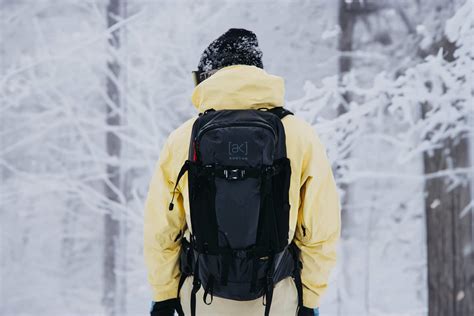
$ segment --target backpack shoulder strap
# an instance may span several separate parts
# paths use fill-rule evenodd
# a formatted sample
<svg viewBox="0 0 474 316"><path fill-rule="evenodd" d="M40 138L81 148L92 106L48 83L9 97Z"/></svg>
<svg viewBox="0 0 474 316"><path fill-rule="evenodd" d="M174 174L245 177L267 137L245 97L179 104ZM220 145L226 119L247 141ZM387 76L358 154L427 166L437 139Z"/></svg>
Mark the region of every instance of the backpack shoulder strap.
<svg viewBox="0 0 474 316"><path fill-rule="evenodd" d="M288 110L283 107L275 107L267 110L270 112L274 114L280 118L281 119L288 115L293 115L293 113L292 112Z"/></svg>

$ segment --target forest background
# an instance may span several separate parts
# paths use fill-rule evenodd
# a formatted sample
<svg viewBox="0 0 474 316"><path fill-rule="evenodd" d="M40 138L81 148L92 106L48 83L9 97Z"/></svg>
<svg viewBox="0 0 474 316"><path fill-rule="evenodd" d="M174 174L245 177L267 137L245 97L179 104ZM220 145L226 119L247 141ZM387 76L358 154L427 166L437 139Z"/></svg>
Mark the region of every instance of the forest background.
<svg viewBox="0 0 474 316"><path fill-rule="evenodd" d="M205 46L231 27L249 28L258 35L266 71L286 78L286 107L312 124L326 146L341 194L343 229L338 251L339 259L321 306L321 315L462 316L474 315L473 124L473 32L472 0L338 0L220 1L214 0L180 1L156 0L0 0L0 315L147 315L151 297L142 255L143 204L153 170L166 136L184 121L198 114L189 101L193 86L191 75Z"/></svg>

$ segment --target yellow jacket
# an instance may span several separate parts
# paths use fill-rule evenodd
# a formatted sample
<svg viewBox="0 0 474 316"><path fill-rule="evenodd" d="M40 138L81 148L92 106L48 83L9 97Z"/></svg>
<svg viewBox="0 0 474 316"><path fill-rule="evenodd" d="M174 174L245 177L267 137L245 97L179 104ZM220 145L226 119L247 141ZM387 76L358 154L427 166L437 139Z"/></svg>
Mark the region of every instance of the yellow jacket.
<svg viewBox="0 0 474 316"><path fill-rule="evenodd" d="M287 155L291 163L290 203L289 242L294 238L297 245L301 249L303 293L303 302L305 306L311 308L319 306L320 297L327 287L329 272L334 267L336 259L336 243L340 235L340 209L337 191L331 168L324 147L310 125L296 116L290 115L282 120L286 135ZM170 134L159 157L150 185L145 205L144 234L144 252L148 273L148 278L153 290L153 301L160 301L177 297L178 282L180 274L179 267L180 237L191 229L186 174L182 179L178 186L174 210L169 212L168 207L179 170L183 163L187 158L192 125L195 119L191 119ZM192 97L193 104L201 113L207 109L255 109L263 107L282 106L284 101L284 80L280 77L272 75L255 66L236 65L223 68L195 88Z"/></svg>

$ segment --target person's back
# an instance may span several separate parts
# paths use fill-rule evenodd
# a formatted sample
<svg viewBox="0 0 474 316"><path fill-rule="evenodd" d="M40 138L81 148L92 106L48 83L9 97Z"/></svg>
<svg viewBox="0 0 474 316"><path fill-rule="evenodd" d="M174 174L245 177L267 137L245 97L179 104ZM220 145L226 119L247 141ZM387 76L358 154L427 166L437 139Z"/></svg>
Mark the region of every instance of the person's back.
<svg viewBox="0 0 474 316"><path fill-rule="evenodd" d="M281 120L285 135L286 155L291 167L291 178L287 194L290 206L286 233L288 238L283 245L296 245L302 265L301 275L302 293L299 303L295 275L291 274L275 283L271 298L271 315L294 315L299 305L299 315L315 315L313 309L318 308L320 296L327 286L329 272L335 263L335 245L340 233L340 211L336 188L331 169L324 148L309 124L293 115L286 115ZM163 149L149 188L145 213L145 244L144 251L155 302L152 315L173 315L174 310L180 311L181 305L186 315L192 315L191 307L194 303L197 315L263 315L265 311L261 298L249 300L239 300L215 296L209 306L199 298L192 303L193 277L186 278L180 258L182 254L182 244L194 232L189 192L190 178L185 174L178 183L181 167L190 155L190 141L196 118L193 118L171 133ZM282 107L284 100L284 83L282 78L271 75L264 71L255 35L245 30L231 29L212 44L204 53L199 66L201 77L193 93L192 102L201 114L207 111L250 110L269 110ZM173 204L168 207L171 198L176 189Z"/></svg>

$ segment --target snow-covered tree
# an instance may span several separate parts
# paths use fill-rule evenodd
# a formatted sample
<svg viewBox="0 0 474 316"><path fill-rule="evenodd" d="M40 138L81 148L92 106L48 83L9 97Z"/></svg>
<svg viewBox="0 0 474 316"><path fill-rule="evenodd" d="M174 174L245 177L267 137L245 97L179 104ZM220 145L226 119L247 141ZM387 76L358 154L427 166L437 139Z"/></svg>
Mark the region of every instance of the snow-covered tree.
<svg viewBox="0 0 474 316"><path fill-rule="evenodd" d="M424 184L431 179L439 179L454 191L467 184L472 176L472 165L446 164L443 169L425 173L423 157L472 136L472 80L471 27L465 5L447 25L446 37L456 43L455 60L450 63L438 52L422 59L417 48L422 43L435 43L439 37L430 23L432 1L398 1L415 29L413 37L406 38L408 28L398 11L383 9L380 14L358 20L352 54L353 71L342 78L338 77L338 2L305 0L291 1L128 1L128 14L107 24L107 0L1 1L2 15L0 101L0 172L1 180L0 205L2 252L0 264L2 284L0 315L106 314L101 298L105 288L127 306L117 306L117 315L145 314L149 306L149 291L142 256L143 201L161 147L170 131L196 114L189 102L192 85L190 74L207 44L230 27L246 27L257 32L264 55L264 65L268 71L285 77L289 100L301 95L300 86L308 78L302 96L286 105L313 124L326 145L343 195L345 187L350 187L350 198L344 206L351 212L341 245L340 264L334 276L340 299L329 293L322 308L326 315L377 315L390 314L419 315L427 312L424 197ZM104 247L109 237L102 224L111 215L121 223L118 243L112 256L116 266L111 270L115 285L111 288L104 284ZM457 208L464 224L472 217L472 202L464 208ZM107 136L120 144L120 154L107 149ZM119 30L123 37L119 47L111 48L109 42ZM105 121L108 111L120 124ZM455 296L461 301L470 295L465 291ZM115 64L121 68L119 77L110 66ZM444 26L445 18L441 17L433 24ZM337 117L337 108L342 105L346 111ZM107 80L114 88L107 93ZM109 93L120 95L120 103ZM120 181L113 177L120 171ZM437 207L435 198L429 206ZM104 190L104 182L111 192Z"/></svg>
<svg viewBox="0 0 474 316"><path fill-rule="evenodd" d="M352 197L347 203L352 214L344 229L352 230L343 241L343 256L350 251L344 245L355 246L349 241L357 237L360 217L368 221L367 231L373 236L377 234L374 222L385 222L384 228L400 226L407 221L415 222L423 214L407 205L412 197L420 196L426 204L427 219L438 217L445 233L439 232L439 244L456 245L454 249L449 246L439 248L438 258L428 257L439 277L449 280L443 286L432 288L439 302L444 308L430 307L432 315L455 315L460 311L469 314L472 310L472 288L468 284L473 271L472 198L469 187L473 176L472 164L468 157L468 144L473 135L472 80L473 70L472 41L474 31L470 17L471 3L467 2L447 23L446 36L456 44L453 61L446 60L443 50L395 76L389 72L383 72L377 75L370 86L359 80L354 72L345 77L340 85L336 77L328 78L319 86L309 83L305 86L306 96L290 105L301 115L313 118L313 123L327 145L330 158L335 162L337 181L343 188L355 187ZM377 183L379 193L372 188L373 203L369 205L366 198L359 196L370 192L360 188L371 180ZM347 300L351 293L350 283L355 277L350 275L348 280L341 280L343 300ZM419 167L438 152L442 153L443 161L440 165ZM371 305L371 290L366 288L368 296L359 295L359 300ZM334 113L341 103L345 106L346 112L334 119ZM386 240L387 248L398 241L394 231L391 240ZM376 305L371 309L382 312L387 302ZM409 269L410 262L405 254L401 263ZM370 313L370 306L361 307L360 313ZM416 282L423 288L424 278L421 274ZM393 211L387 212L383 211L377 201ZM431 187L434 182L438 187L435 191ZM378 273L365 270L365 277L371 273ZM403 242L413 242L400 236ZM363 250L370 252L370 244ZM453 263L457 266L442 268ZM345 98L349 94L351 98L350 102ZM350 269L343 264L342 270Z"/></svg>

